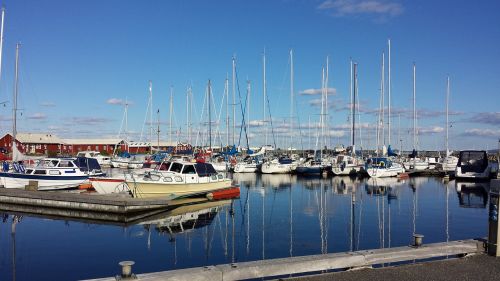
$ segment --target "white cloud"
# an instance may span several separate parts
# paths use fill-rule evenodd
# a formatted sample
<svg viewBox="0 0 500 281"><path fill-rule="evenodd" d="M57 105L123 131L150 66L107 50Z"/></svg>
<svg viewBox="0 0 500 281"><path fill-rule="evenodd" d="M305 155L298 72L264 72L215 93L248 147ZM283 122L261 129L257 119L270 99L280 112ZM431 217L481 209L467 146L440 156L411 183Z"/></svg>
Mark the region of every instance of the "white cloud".
<svg viewBox="0 0 500 281"><path fill-rule="evenodd" d="M335 16L340 17L352 15L358 15L367 14L383 16L388 16L393 17L402 14L404 10L402 4L389 0L326 0L319 5L317 9L331 12Z"/></svg>
<svg viewBox="0 0 500 281"><path fill-rule="evenodd" d="M46 107L53 107L57 105L53 102L45 101L46 102L41 102L40 105Z"/></svg>
<svg viewBox="0 0 500 281"><path fill-rule="evenodd" d="M47 116L43 113L35 113L32 115L27 117L27 119L38 120L43 120L47 118Z"/></svg>
<svg viewBox="0 0 500 281"><path fill-rule="evenodd" d="M441 133L445 130L444 129L443 127L435 126L434 127L420 128L418 130L419 134L423 134L421 135L428 134L426 135L432 134Z"/></svg>
<svg viewBox="0 0 500 281"><path fill-rule="evenodd" d="M107 104L118 105L125 105L125 103L128 103L128 105L132 105L133 103L134 102L126 101L125 101L121 99L115 98L111 98L106 101Z"/></svg>
<svg viewBox="0 0 500 281"><path fill-rule="evenodd" d="M476 137L493 137L497 138L500 137L500 129L484 129L474 128L472 129L466 129L464 133L460 134L463 136Z"/></svg>
<svg viewBox="0 0 500 281"><path fill-rule="evenodd" d="M310 88L312 89L307 89L299 92L300 95L321 95L323 91L324 90L320 88L318 89ZM337 91L335 88L327 88L327 94L330 95L336 95Z"/></svg>

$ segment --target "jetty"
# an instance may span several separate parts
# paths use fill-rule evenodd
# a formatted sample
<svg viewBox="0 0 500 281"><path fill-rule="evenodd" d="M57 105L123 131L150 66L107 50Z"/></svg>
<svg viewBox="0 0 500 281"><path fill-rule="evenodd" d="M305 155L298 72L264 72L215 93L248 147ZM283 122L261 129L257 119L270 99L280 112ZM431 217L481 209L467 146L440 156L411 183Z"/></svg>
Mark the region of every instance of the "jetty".
<svg viewBox="0 0 500 281"><path fill-rule="evenodd" d="M314 274L335 271L341 271L376 267L376 266L396 264L448 257L462 257L482 253L486 250L484 241L478 240L461 240L417 246L410 246L380 249L336 253L265 260L209 266L134 275L131 267L134 262L122 262L122 275L99 279L93 279L93 281L132 280L145 280L149 281L164 280L220 280L224 281L274 277L289 277L294 274ZM123 277L123 272L130 275Z"/></svg>

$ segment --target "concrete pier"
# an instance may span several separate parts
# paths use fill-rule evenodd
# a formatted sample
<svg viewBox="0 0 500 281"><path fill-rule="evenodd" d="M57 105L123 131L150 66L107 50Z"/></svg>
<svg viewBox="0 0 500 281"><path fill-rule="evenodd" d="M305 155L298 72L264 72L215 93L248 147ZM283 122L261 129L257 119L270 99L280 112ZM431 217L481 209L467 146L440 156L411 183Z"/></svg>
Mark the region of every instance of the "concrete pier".
<svg viewBox="0 0 500 281"><path fill-rule="evenodd" d="M288 276L292 274L297 274L319 272L329 270L340 270L369 267L377 265L435 258L446 256L468 255L484 252L483 242L475 240L464 240L444 243L439 243L424 245L420 247L401 247L360 251L286 258L247 262L168 271L155 273L137 274L138 280L154 281L159 280L188 280L192 281L199 280L238 280L280 276ZM94 279L94 281L113 281L115 277L110 278Z"/></svg>

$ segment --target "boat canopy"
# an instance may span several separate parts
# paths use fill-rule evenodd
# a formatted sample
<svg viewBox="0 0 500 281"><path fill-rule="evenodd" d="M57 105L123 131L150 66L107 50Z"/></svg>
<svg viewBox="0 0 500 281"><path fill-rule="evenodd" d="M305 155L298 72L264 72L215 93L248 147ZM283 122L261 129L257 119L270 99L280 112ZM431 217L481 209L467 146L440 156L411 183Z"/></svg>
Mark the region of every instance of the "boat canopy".
<svg viewBox="0 0 500 281"><path fill-rule="evenodd" d="M458 165L462 170L463 173L472 172L478 173L482 173L488 166L488 160L486 151L461 151L459 156Z"/></svg>
<svg viewBox="0 0 500 281"><path fill-rule="evenodd" d="M213 175L217 174L217 172L214 168L210 163L202 163L198 162L194 164L197 174L201 177Z"/></svg>
<svg viewBox="0 0 500 281"><path fill-rule="evenodd" d="M76 165L81 169L79 170L86 171L99 170L102 168L101 167L96 159L92 158L81 157L77 157L75 161L74 161Z"/></svg>

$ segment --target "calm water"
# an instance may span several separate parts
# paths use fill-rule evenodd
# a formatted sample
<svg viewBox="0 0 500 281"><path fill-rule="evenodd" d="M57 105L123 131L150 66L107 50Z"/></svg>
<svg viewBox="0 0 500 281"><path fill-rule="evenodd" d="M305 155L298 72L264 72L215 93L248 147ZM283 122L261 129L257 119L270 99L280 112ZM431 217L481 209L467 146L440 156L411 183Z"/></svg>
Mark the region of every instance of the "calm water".
<svg viewBox="0 0 500 281"><path fill-rule="evenodd" d="M487 236L487 184L467 184L451 182L444 184L438 178L414 178L402 181L394 179L365 180L361 181L348 178L305 178L292 175L270 175L238 174L233 178L241 187L241 198L230 201L190 206L144 220L138 224L123 226L59 220L24 215L20 217L0 211L3 219L0 223L0 280L72 280L113 276L119 272L118 262L124 260L135 260L134 272L139 273L208 265L284 257L408 245L414 232L425 235L424 243L482 237Z"/></svg>

